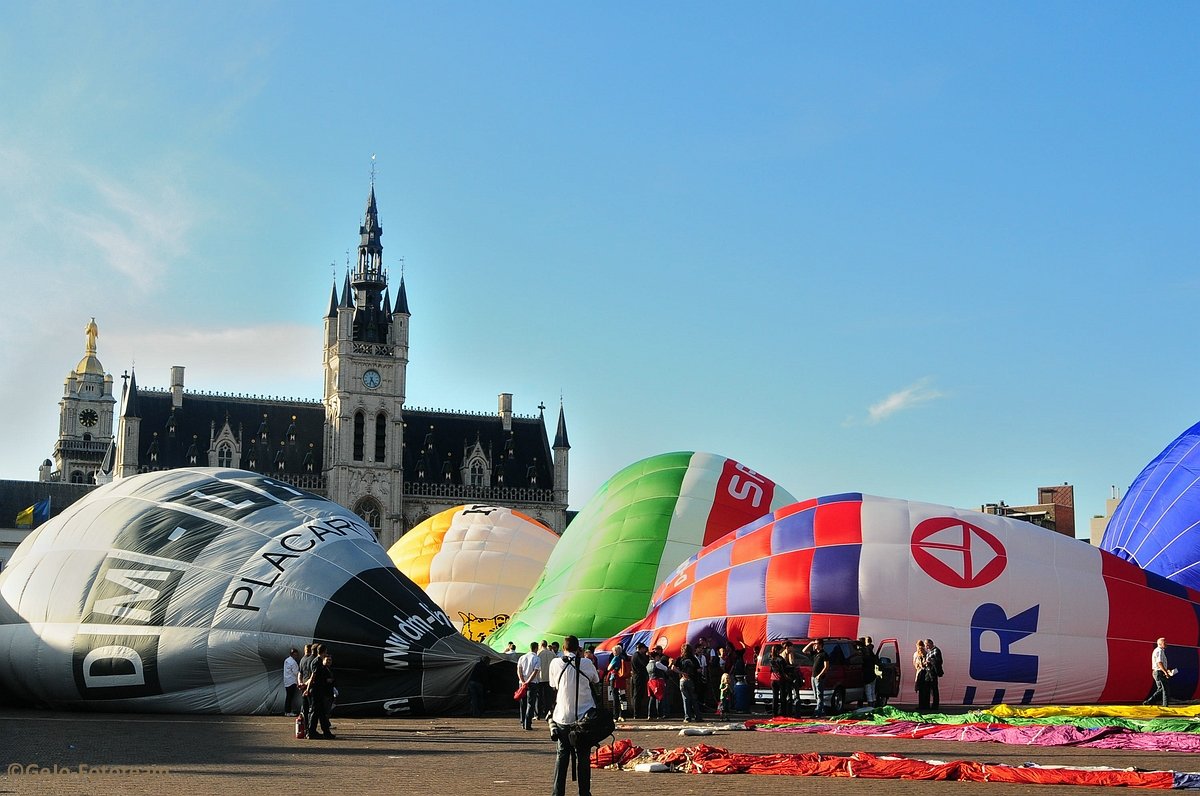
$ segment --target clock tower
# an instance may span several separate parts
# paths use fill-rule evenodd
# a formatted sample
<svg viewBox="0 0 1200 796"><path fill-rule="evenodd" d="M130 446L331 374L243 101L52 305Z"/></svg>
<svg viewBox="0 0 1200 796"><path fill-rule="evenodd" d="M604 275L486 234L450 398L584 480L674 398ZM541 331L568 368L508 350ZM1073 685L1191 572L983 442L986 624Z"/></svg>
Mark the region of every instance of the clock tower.
<svg viewBox="0 0 1200 796"><path fill-rule="evenodd" d="M403 417L410 314L402 275L393 310L382 253L381 234L373 182L360 231L357 261L345 280L340 295L335 284L324 324L325 471L329 498L354 510L376 530L385 549L400 537L403 488Z"/></svg>
<svg viewBox="0 0 1200 796"><path fill-rule="evenodd" d="M63 396L60 402L60 430L54 453L54 472L49 475L50 479L80 483L95 483L95 477L111 444L115 401L112 376L106 373L97 356L98 328L93 317L85 328L85 355L65 379Z"/></svg>

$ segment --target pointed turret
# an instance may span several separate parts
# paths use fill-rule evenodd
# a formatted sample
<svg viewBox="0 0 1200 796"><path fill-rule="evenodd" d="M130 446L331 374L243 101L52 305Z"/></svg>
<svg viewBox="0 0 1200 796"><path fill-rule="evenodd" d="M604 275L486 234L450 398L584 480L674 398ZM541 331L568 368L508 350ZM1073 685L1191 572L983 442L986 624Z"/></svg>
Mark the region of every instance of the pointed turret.
<svg viewBox="0 0 1200 796"><path fill-rule="evenodd" d="M567 431L563 406L560 401L560 408L555 439L553 445L554 449L570 449L567 433Z"/></svg>
<svg viewBox="0 0 1200 796"><path fill-rule="evenodd" d="M131 369L128 383L124 391L116 441L115 470L114 474L117 479L137 474L139 466L141 410L135 372Z"/></svg>
<svg viewBox="0 0 1200 796"><path fill-rule="evenodd" d="M560 398L560 409L555 437L553 445L553 461L554 481L553 488L554 500L565 509L568 505L569 495L568 487L569 483L569 444L563 404ZM555 528L560 534L566 528L565 527Z"/></svg>
<svg viewBox="0 0 1200 796"><path fill-rule="evenodd" d="M335 319L337 314L338 300L336 282L332 288L331 293L330 306L326 318L331 319Z"/></svg>
<svg viewBox="0 0 1200 796"><path fill-rule="evenodd" d="M121 417L126 418L141 418L135 371L131 370L128 386L125 392L124 398L122 406Z"/></svg>
<svg viewBox="0 0 1200 796"><path fill-rule="evenodd" d="M402 275L398 291L395 312L397 314L411 315L408 303L404 276Z"/></svg>

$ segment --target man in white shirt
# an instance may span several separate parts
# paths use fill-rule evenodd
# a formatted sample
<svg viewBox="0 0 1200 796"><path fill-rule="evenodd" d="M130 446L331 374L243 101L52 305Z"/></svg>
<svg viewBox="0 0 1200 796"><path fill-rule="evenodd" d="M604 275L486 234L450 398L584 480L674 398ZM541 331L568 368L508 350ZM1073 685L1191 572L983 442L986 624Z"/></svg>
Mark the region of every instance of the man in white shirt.
<svg viewBox="0 0 1200 796"><path fill-rule="evenodd" d="M283 684L285 691L285 716L293 718L296 714L293 704L298 693L298 683L300 654L296 648L291 648L289 654L283 661Z"/></svg>
<svg viewBox="0 0 1200 796"><path fill-rule="evenodd" d="M541 663L538 653L538 642L531 642L529 652L521 656L517 663L517 670L519 685L526 685L526 691L520 702L520 720L525 730L533 730L532 721L542 708L538 700L541 682Z"/></svg>
<svg viewBox="0 0 1200 796"><path fill-rule="evenodd" d="M1166 638L1158 638L1152 654L1152 673L1155 683L1155 691L1142 704L1149 705L1156 701L1161 696L1162 707L1168 707L1168 689L1167 680L1174 674L1168 667L1166 652Z"/></svg>
<svg viewBox="0 0 1200 796"><path fill-rule="evenodd" d="M566 774L572 758L576 759L578 792L582 796L590 796L590 758L588 749L576 749L571 742L567 728L595 706L591 685L599 682L600 677L592 660L581 655L579 640L574 636L567 636L564 641L565 653L561 658L554 659L550 665L550 683L558 691L552 717L552 736L557 743L557 753L553 796L565 796Z"/></svg>

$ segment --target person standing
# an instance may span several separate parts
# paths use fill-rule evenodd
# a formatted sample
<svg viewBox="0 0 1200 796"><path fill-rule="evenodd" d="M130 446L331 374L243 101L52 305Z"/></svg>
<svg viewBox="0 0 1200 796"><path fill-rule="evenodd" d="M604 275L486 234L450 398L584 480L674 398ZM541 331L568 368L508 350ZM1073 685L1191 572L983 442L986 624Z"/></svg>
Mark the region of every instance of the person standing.
<svg viewBox="0 0 1200 796"><path fill-rule="evenodd" d="M283 663L283 684L285 691L285 717L292 717L296 715L294 706L299 689L298 681L300 653L296 648L291 648Z"/></svg>
<svg viewBox="0 0 1200 796"><path fill-rule="evenodd" d="M616 721L621 722L625 721L625 709L629 703L627 690L630 666L630 659L621 644L616 644L607 669L606 676L609 681L612 704L612 711Z"/></svg>
<svg viewBox="0 0 1200 796"><path fill-rule="evenodd" d="M877 677L876 668L878 664L878 658L873 645L873 639L869 636L864 636L860 641L862 659L863 681L863 700L869 707L876 707L877 698L876 693Z"/></svg>
<svg viewBox="0 0 1200 796"><path fill-rule="evenodd" d="M590 751L584 748L576 749L569 736L568 727L576 722L589 710L595 707L591 686L601 679L592 660L582 656L578 637L568 636L564 639L565 655L550 662L550 679L556 691L556 699L551 719L552 738L556 741L557 751L552 796L565 796L567 771L574 759L576 766L576 776L579 796L590 796Z"/></svg>
<svg viewBox="0 0 1200 796"><path fill-rule="evenodd" d="M647 667L650 661L647 644L639 641L635 646L635 651L631 659L630 686L630 706L635 718L641 719L648 717L648 676Z"/></svg>
<svg viewBox="0 0 1200 796"><path fill-rule="evenodd" d="M933 639L925 639L926 666L930 687L930 707L935 712L940 711L940 702L939 679L944 675L942 656L940 649L934 645Z"/></svg>
<svg viewBox="0 0 1200 796"><path fill-rule="evenodd" d="M1155 689L1152 693L1142 704L1147 705L1154 703L1161 696L1161 707L1168 707L1169 694L1168 681L1177 670L1168 669L1168 661L1166 653L1166 637L1161 637L1156 640L1156 645L1153 651L1151 660Z"/></svg>
<svg viewBox="0 0 1200 796"><path fill-rule="evenodd" d="M812 655L812 688L815 700L815 717L823 717L825 713L825 692L826 676L829 672L830 667L828 654L824 649L824 645L822 639L815 639L804 648L804 653Z"/></svg>
<svg viewBox="0 0 1200 796"><path fill-rule="evenodd" d="M793 688L793 682L796 672L795 659L791 641L784 639L770 661L770 678L772 690L772 714L777 717L791 715L793 708L792 696Z"/></svg>
<svg viewBox="0 0 1200 796"><path fill-rule="evenodd" d="M298 665L298 682L300 686L301 700L301 713L304 718L306 732L312 732L313 704L311 690L308 686L312 674L313 666L316 660L316 643L309 643L304 646L304 654L301 658Z"/></svg>
<svg viewBox="0 0 1200 796"><path fill-rule="evenodd" d="M699 722L703 720L700 715L700 709L698 688L699 666L690 644L684 643L681 649L681 654L675 664L675 669L679 676L679 683L684 719L685 723Z"/></svg>
<svg viewBox="0 0 1200 796"><path fill-rule="evenodd" d="M517 672L520 685L524 685L526 689L520 703L520 718L522 726L527 730L533 730L532 723L534 718L542 708L538 699L540 691L541 679L541 669L537 642L531 642L529 652L521 656L517 663Z"/></svg>
<svg viewBox="0 0 1200 796"><path fill-rule="evenodd" d="M549 720L555 702L555 695L550 680L550 664L556 657L547 640L543 639L538 650L538 655L541 669L539 686L538 715L540 720Z"/></svg>
<svg viewBox="0 0 1200 796"><path fill-rule="evenodd" d="M646 668L647 676L648 709L647 716L649 720L661 720L666 718L666 707L665 702L667 687L668 666L662 660L661 648L656 647L650 654Z"/></svg>
<svg viewBox="0 0 1200 796"><path fill-rule="evenodd" d="M926 653L924 640L918 640L912 659L916 691L918 696L918 712L928 712L930 704L930 684L926 664Z"/></svg>
<svg viewBox="0 0 1200 796"><path fill-rule="evenodd" d="M319 738L332 739L336 738L331 731L329 716L329 708L333 700L333 675L327 664L324 645L318 644L310 675L306 683L310 704L311 715L307 716L308 738L313 739Z"/></svg>

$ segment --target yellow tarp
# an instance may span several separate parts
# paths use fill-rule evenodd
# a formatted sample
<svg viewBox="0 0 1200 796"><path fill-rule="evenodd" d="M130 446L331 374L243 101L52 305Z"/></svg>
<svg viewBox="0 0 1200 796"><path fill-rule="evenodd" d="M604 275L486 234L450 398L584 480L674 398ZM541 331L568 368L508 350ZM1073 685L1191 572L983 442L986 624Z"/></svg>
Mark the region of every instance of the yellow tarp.
<svg viewBox="0 0 1200 796"><path fill-rule="evenodd" d="M1003 704L986 709L986 711L998 717L1045 718L1063 716L1086 717L1114 717L1132 719L1148 719L1168 717L1193 718L1200 717L1200 705L1184 705L1172 707L1129 705L1061 706L1013 707Z"/></svg>

